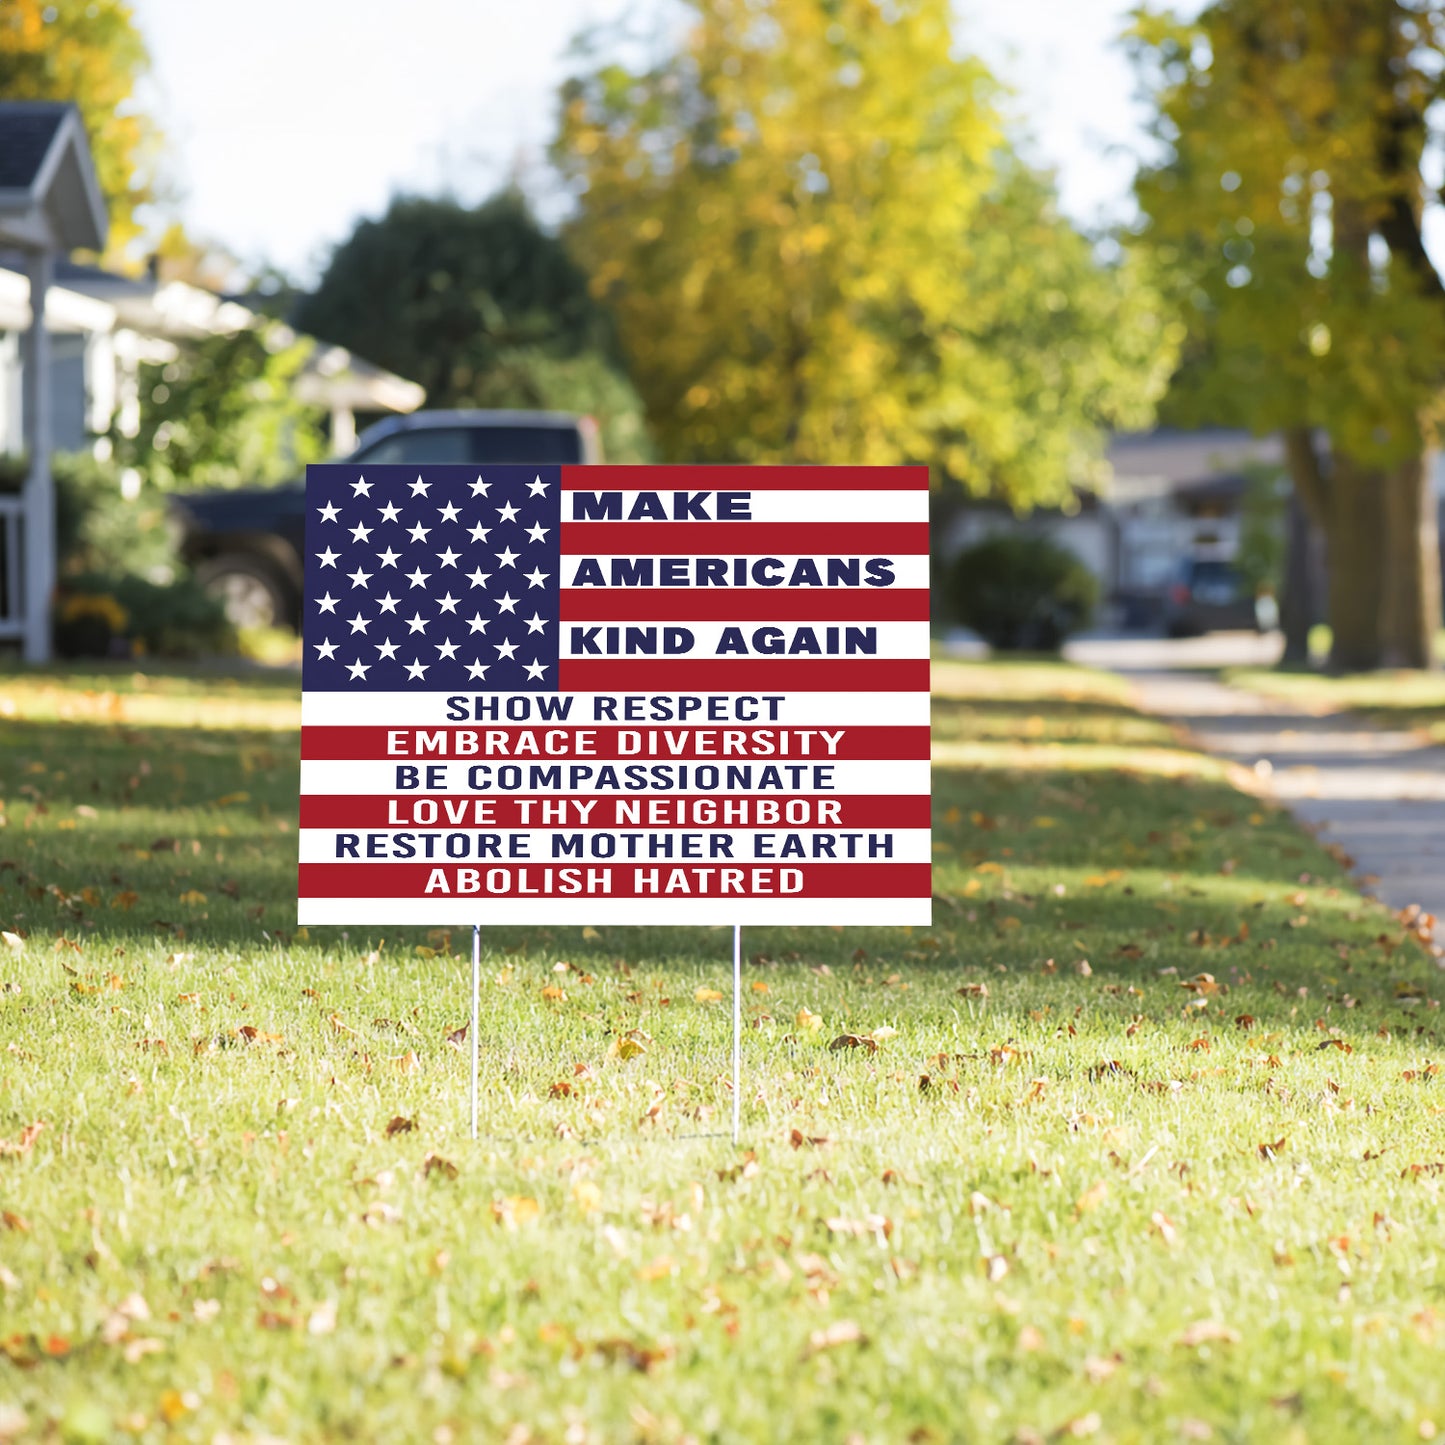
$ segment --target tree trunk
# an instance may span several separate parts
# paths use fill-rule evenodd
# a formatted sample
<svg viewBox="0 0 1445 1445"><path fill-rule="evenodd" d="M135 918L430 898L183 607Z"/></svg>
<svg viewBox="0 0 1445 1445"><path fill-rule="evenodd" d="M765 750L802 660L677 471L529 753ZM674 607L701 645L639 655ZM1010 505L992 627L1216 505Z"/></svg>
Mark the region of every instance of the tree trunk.
<svg viewBox="0 0 1445 1445"><path fill-rule="evenodd" d="M1426 669L1434 666L1434 639L1441 622L1439 547L1436 506L1425 456L1412 457L1382 476L1385 570L1380 624L1382 665L1388 667Z"/></svg>
<svg viewBox="0 0 1445 1445"><path fill-rule="evenodd" d="M1306 666L1309 662L1309 632L1320 615L1320 600L1316 592L1315 559L1315 529L1298 493L1292 493L1286 505L1285 563L1280 617L1284 640L1282 662L1288 666Z"/></svg>
<svg viewBox="0 0 1445 1445"><path fill-rule="evenodd" d="M1380 619L1384 600L1385 544L1383 474L1366 469L1336 452L1330 482L1330 502L1326 514L1326 536L1328 552L1328 618L1333 634L1330 666L1338 672L1359 672L1377 669L1382 663Z"/></svg>

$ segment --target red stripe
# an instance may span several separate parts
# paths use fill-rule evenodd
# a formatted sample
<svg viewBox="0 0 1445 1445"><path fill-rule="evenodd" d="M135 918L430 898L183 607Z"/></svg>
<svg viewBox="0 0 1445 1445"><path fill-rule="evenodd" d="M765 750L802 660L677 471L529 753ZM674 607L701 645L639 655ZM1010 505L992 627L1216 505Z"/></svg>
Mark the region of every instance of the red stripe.
<svg viewBox="0 0 1445 1445"><path fill-rule="evenodd" d="M725 522L634 522L564 521L560 531L560 550L563 555L765 555L816 555L821 554L871 556L927 555L929 551L929 527L927 523Z"/></svg>
<svg viewBox="0 0 1445 1445"><path fill-rule="evenodd" d="M695 759L775 761L895 760L929 758L929 727L847 726L827 729L835 735L831 752L819 728L693 726L595 727L490 727L483 725L463 727L310 726L302 730L301 755L304 760L404 759L409 760L543 758L617 760ZM634 750L621 751L624 732Z"/></svg>
<svg viewBox="0 0 1445 1445"><path fill-rule="evenodd" d="M541 879L569 868L584 876L588 869L607 870L611 876L611 893L560 894L554 882L553 895L632 898L724 896L720 865L661 863L516 864L500 866L483 862L393 863L342 863L299 864L299 897L303 898L411 898L456 896L463 886L458 876L465 870L480 875L481 886L471 893L483 902L488 897L546 897ZM741 869L744 892L729 889L734 897L778 896L782 869L802 874L802 889L782 896L809 898L925 898L931 896L931 867L927 864L872 863L795 864L782 861L731 865ZM428 882L437 869L445 876L452 893L425 893ZM638 876L656 870L659 883L656 893L638 891ZM509 887L494 893L485 887L488 873L505 875ZM685 876L691 893L663 891L674 874ZM771 888L754 890L755 875L771 876ZM528 886L523 892L522 874Z"/></svg>
<svg viewBox="0 0 1445 1445"><path fill-rule="evenodd" d="M778 588L577 588L564 586L561 591L561 621L648 621L829 622L929 620L930 596L926 589Z"/></svg>
<svg viewBox="0 0 1445 1445"><path fill-rule="evenodd" d="M804 659L781 657L708 660L562 659L559 666L559 690L565 692L607 692L629 690L671 693L691 689L722 693L755 691L792 692L927 692L930 685L930 662L926 659Z"/></svg>
<svg viewBox="0 0 1445 1445"><path fill-rule="evenodd" d="M650 829L730 829L748 827L860 829L927 828L932 818L929 795L803 795L762 798L694 794L621 798L611 795L510 795L493 797L330 795L303 795L300 804L300 827L378 829L408 827L511 829L555 827L613 829L644 826ZM435 807L435 820L413 823L418 803ZM445 806L465 805L465 818L454 822L446 815ZM541 823L542 806L565 809ZM820 816L820 804L836 805L839 813ZM591 805L584 821L575 804ZM619 805L637 807L636 816Z"/></svg>
<svg viewBox="0 0 1445 1445"><path fill-rule="evenodd" d="M776 491L897 490L928 490L930 470L924 466L664 466L594 465L561 467L563 491L640 490L772 490Z"/></svg>

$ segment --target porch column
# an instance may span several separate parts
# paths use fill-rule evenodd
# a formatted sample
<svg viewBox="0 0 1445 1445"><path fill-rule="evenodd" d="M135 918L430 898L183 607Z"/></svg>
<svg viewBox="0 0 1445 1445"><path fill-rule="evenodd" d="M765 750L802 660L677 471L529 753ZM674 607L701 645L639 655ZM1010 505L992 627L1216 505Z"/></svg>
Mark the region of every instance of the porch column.
<svg viewBox="0 0 1445 1445"><path fill-rule="evenodd" d="M44 663L51 659L51 606L57 573L55 501L50 465L52 422L50 351L45 325L45 302L53 271L53 256L42 248L29 254L28 267L31 319L22 347L24 443L29 459L29 471L23 492L24 508L25 627L24 656L27 662Z"/></svg>

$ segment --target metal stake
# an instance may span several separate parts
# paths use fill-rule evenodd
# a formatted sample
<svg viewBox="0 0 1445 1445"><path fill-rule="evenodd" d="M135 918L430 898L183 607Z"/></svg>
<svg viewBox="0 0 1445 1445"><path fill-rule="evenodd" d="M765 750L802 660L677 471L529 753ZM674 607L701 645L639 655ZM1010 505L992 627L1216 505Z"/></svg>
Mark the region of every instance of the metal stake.
<svg viewBox="0 0 1445 1445"><path fill-rule="evenodd" d="M733 925L733 1033L732 1064L733 1097L732 1102L732 1124L733 1144L738 1145L740 1134L741 1055L741 987L742 983L741 964L741 925Z"/></svg>
<svg viewBox="0 0 1445 1445"><path fill-rule="evenodd" d="M471 1021L470 1025L471 1067L471 1138L476 1141L478 1134L479 1008L480 980L480 925L473 926Z"/></svg>

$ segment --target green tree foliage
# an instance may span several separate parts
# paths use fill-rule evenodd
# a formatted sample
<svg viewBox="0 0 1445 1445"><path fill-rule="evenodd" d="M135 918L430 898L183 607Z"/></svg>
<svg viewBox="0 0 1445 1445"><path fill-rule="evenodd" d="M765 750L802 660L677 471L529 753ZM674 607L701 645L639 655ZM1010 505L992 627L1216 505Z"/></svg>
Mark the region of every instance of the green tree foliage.
<svg viewBox="0 0 1445 1445"><path fill-rule="evenodd" d="M152 168L160 139L154 124L134 102L135 85L149 68L149 56L129 5L120 0L0 0L0 97L9 100L58 100L74 102L79 108L89 136L98 182L107 200L110 217L109 253L118 257L141 230L134 211L154 197Z"/></svg>
<svg viewBox="0 0 1445 1445"><path fill-rule="evenodd" d="M163 490L264 486L298 478L307 463L323 459L325 453L318 412L295 399L295 380L315 346L280 323L264 321L254 327L188 344L176 360L162 365L142 364L140 375L141 423L135 437L114 436L117 456Z"/></svg>
<svg viewBox="0 0 1445 1445"><path fill-rule="evenodd" d="M379 220L364 220L335 251L316 291L300 299L294 314L298 326L422 384L431 407L468 406L543 408L592 413L599 419L606 453L616 460L645 460L647 447L638 400L618 362L610 320L590 294L586 279L557 239L542 230L519 195L509 190L472 209L448 199L398 198Z"/></svg>
<svg viewBox="0 0 1445 1445"><path fill-rule="evenodd" d="M578 200L568 239L617 319L631 370L662 449L670 459L882 463L925 460L975 493L1001 494L1019 505L1061 499L1097 466L1099 427L1144 425L1171 369L1172 339L1154 295L1129 265L1101 267L1088 243L1056 214L1050 184L1011 155L986 67L958 54L947 0L689 0L691 27L677 51L632 67L602 58L610 37L593 37L586 71L564 86L562 124L553 155Z"/></svg>
<svg viewBox="0 0 1445 1445"><path fill-rule="evenodd" d="M1434 508L1422 455L1435 438L1445 360L1445 290L1424 249L1421 230L1430 108L1440 97L1445 54L1445 16L1438 7L1393 0L1214 0L1189 24L1150 9L1138 13L1131 37L1140 71L1153 94L1161 160L1141 173L1137 189L1156 255L1172 268L1193 327L1186 387L1195 412L1285 434L1291 477L1302 501L1324 530L1330 553L1329 611L1337 666L1429 665L1440 603Z"/></svg>

